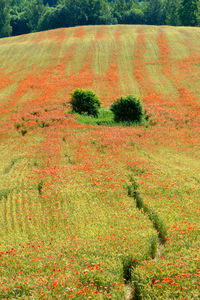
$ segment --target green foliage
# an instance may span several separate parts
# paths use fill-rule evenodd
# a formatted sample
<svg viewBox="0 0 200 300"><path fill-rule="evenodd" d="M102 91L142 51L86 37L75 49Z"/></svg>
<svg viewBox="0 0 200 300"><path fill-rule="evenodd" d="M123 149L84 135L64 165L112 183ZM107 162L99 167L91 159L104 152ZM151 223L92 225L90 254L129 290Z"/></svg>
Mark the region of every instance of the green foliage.
<svg viewBox="0 0 200 300"><path fill-rule="evenodd" d="M127 95L129 96L118 98L111 106L111 110L114 114L115 121L120 122L118 121L127 122L133 122L140 123L142 120L144 115L143 106L141 100L136 97L133 95Z"/></svg>
<svg viewBox="0 0 200 300"><path fill-rule="evenodd" d="M123 0L119 0L115 2L113 14L116 18L119 24L145 24L145 18L144 13L147 6L146 2L139 2L132 0L130 0L127 2Z"/></svg>
<svg viewBox="0 0 200 300"><path fill-rule="evenodd" d="M70 26L70 18L69 11L66 7L62 5L58 5L57 7L46 7L41 16L38 23L38 30L47 30L62 27L66 27Z"/></svg>
<svg viewBox="0 0 200 300"><path fill-rule="evenodd" d="M10 35L12 30L11 26L10 25L9 5L7 4L9 4L7 0L0 0L0 37L6 37Z"/></svg>
<svg viewBox="0 0 200 300"><path fill-rule="evenodd" d="M30 32L30 27L29 29L28 22L29 22L28 17L25 13L25 11L19 11L16 9L12 9L10 13L10 24L12 28L12 34L13 36L22 34L26 34Z"/></svg>
<svg viewBox="0 0 200 300"><path fill-rule="evenodd" d="M145 19L143 11L140 9L136 8L134 9L133 9L126 11L122 19L122 23L125 24L143 24L145 23Z"/></svg>
<svg viewBox="0 0 200 300"><path fill-rule="evenodd" d="M61 1L57 6L53 7L46 7L41 16L39 21L38 28L40 30L44 30L62 27L70 27L79 25L104 24L117 24L117 19L113 17L113 11L111 5L105 0L74 0L67 0L65 1Z"/></svg>
<svg viewBox="0 0 200 300"><path fill-rule="evenodd" d="M101 108L100 107L98 116L95 117L91 115L75 113L78 122L82 124L87 124L95 126L99 125L106 126L137 126L137 124L133 122L118 122L114 120L114 115L112 111L110 109L106 108ZM146 121L144 119L144 125L146 125ZM69 113L67 110L66 113Z"/></svg>
<svg viewBox="0 0 200 300"><path fill-rule="evenodd" d="M95 24L103 24L107 25L116 24L118 23L118 19L114 16L114 10L112 6L106 1L104 1L99 12L99 14L96 18Z"/></svg>
<svg viewBox="0 0 200 300"><path fill-rule="evenodd" d="M38 26L39 20L44 10L44 6L42 0L32 0L28 5L25 11L25 13L29 21L28 20L28 25L30 29L32 32L37 30Z"/></svg>
<svg viewBox="0 0 200 300"><path fill-rule="evenodd" d="M55 6L57 4L58 0L43 0L44 5Z"/></svg>
<svg viewBox="0 0 200 300"><path fill-rule="evenodd" d="M180 25L179 15L178 13L179 5L180 5L179 1L170 0L166 0L165 3L165 21L167 25L171 25L176 26Z"/></svg>
<svg viewBox="0 0 200 300"><path fill-rule="evenodd" d="M99 109L101 105L99 98L93 91L89 90L80 89L78 88L72 93L71 94L71 99L70 103L72 107L72 111L81 114L91 115L92 116L97 117L99 113Z"/></svg>
<svg viewBox="0 0 200 300"><path fill-rule="evenodd" d="M134 24L171 25L198 26L200 21L199 4L199 0L151 0L147 1L123 0L8 0L0 0L0 37L9 36L10 34L14 35L23 34L40 30L46 30L64 27L70 27L84 25L95 25L104 24L108 25L115 24Z"/></svg>
<svg viewBox="0 0 200 300"><path fill-rule="evenodd" d="M179 10L179 14L181 22L182 25L187 26L197 26L198 22L198 16L199 12L198 5L199 1L197 0L182 0L181 3Z"/></svg>
<svg viewBox="0 0 200 300"><path fill-rule="evenodd" d="M163 1L161 0L150 0L148 3L148 5L145 13L146 23L150 25L158 25L165 24L165 19L164 8Z"/></svg>

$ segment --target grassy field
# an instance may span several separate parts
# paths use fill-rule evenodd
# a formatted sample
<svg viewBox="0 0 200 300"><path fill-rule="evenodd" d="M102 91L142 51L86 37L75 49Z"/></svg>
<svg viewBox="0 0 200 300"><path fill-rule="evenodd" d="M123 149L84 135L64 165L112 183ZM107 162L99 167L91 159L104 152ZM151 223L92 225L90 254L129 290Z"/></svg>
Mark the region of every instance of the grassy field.
<svg viewBox="0 0 200 300"><path fill-rule="evenodd" d="M199 299L200 289L200 163L200 28L156 26L122 26L92 26L61 29L9 38L0 39L0 299L160 299ZM141 97L150 120L148 126L101 126L109 107L118 96L133 94ZM68 113L70 94L76 87L93 89L100 97L104 108L98 122L89 121Z"/></svg>

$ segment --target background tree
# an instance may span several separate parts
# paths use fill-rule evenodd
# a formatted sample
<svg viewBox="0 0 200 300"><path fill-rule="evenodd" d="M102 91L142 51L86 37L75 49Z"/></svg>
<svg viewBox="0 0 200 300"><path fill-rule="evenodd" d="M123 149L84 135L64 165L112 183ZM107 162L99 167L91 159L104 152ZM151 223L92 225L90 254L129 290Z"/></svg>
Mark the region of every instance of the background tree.
<svg viewBox="0 0 200 300"><path fill-rule="evenodd" d="M30 32L28 14L26 14L26 12L25 8L26 8L28 4L27 0L10 0L10 24L12 28L12 35L16 35L25 34Z"/></svg>
<svg viewBox="0 0 200 300"><path fill-rule="evenodd" d="M199 8L198 6L199 0L182 0L180 5L179 12L180 22L181 20L181 25L186 26L198 26Z"/></svg>
<svg viewBox="0 0 200 300"><path fill-rule="evenodd" d="M121 19L121 23L124 24L144 24L145 22L145 13L147 6L146 2L139 3L137 0L130 0L127 4L126 8Z"/></svg>
<svg viewBox="0 0 200 300"><path fill-rule="evenodd" d="M165 3L165 17L166 15L165 21L167 25L171 25L176 26L180 25L179 13L180 1L180 0L175 1L173 0L166 0Z"/></svg>
<svg viewBox="0 0 200 300"><path fill-rule="evenodd" d="M69 16L69 26L86 25L87 25L88 20L88 16L86 12L87 10L88 4L88 0L67 0L65 4L70 13Z"/></svg>
<svg viewBox="0 0 200 300"><path fill-rule="evenodd" d="M87 16L87 24L89 25L93 24L97 24L99 19L100 15L104 14L105 5L105 1L103 0L92 0L88 1L89 0L85 1L85 12Z"/></svg>
<svg viewBox="0 0 200 300"><path fill-rule="evenodd" d="M102 6L100 10L100 12L96 20L96 24L104 24L108 25L113 24L117 24L118 22L117 18L114 15L114 7L111 5L106 1L104 1Z"/></svg>
<svg viewBox="0 0 200 300"><path fill-rule="evenodd" d="M181 25L188 26L196 26L200 25L200 0L0 0L0 37L22 34L41 30L45 30L63 27L69 27L85 25L110 24L129 24L172 25L177 26Z"/></svg>
<svg viewBox="0 0 200 300"><path fill-rule="evenodd" d="M55 6L58 4L58 0L43 0L43 3L44 5Z"/></svg>
<svg viewBox="0 0 200 300"><path fill-rule="evenodd" d="M126 0L117 0L113 2L114 11L114 15L116 19L117 19L119 24L122 24L123 22L124 13L128 10L128 8Z"/></svg>
<svg viewBox="0 0 200 300"><path fill-rule="evenodd" d="M44 11L44 5L42 0L31 0L33 1L29 1L29 3L25 9L25 15L28 20L28 25L30 29L31 32L36 31L38 27L38 23L41 16Z"/></svg>
<svg viewBox="0 0 200 300"><path fill-rule="evenodd" d="M146 19L146 23L150 25L158 25L165 24L164 6L164 2L161 0L150 0L148 3L148 5L145 14Z"/></svg>
<svg viewBox="0 0 200 300"><path fill-rule="evenodd" d="M38 25L38 30L46 30L58 28L62 27L66 27L73 26L70 22L72 22L70 14L70 10L64 5L59 5L55 7L46 7L46 8L43 13L39 20Z"/></svg>
<svg viewBox="0 0 200 300"><path fill-rule="evenodd" d="M0 37L3 37L10 36L12 29L10 25L10 18L9 9L10 9L8 4L9 4L8 0L0 0Z"/></svg>
<svg viewBox="0 0 200 300"><path fill-rule="evenodd" d="M28 24L29 20L27 18L25 14L25 12L20 12L14 11L12 10L10 14L10 24L12 28L12 34L13 36L17 35L26 34L30 32L30 29Z"/></svg>

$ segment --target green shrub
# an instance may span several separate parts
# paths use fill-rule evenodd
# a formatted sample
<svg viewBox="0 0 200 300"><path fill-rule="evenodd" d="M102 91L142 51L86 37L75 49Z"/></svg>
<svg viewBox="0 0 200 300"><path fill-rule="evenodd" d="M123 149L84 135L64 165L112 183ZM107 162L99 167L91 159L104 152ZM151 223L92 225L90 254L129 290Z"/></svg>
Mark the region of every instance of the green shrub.
<svg viewBox="0 0 200 300"><path fill-rule="evenodd" d="M98 96L92 91L90 90L86 90L77 88L72 94L71 92L71 99L70 103L72 106L72 111L80 114L84 114L91 115L95 117L97 117L99 113L99 109L101 105L101 103Z"/></svg>
<svg viewBox="0 0 200 300"><path fill-rule="evenodd" d="M129 95L127 96L118 98L111 106L111 110L114 114L115 121L118 122L122 121L123 122L136 122L138 123L142 121L144 113L143 106L141 100L136 97L133 95Z"/></svg>

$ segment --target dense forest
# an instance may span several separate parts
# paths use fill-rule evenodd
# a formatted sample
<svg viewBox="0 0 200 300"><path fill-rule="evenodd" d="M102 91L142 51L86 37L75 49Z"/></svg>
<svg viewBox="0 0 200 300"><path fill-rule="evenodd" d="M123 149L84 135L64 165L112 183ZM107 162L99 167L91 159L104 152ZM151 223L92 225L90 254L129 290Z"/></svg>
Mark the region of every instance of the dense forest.
<svg viewBox="0 0 200 300"><path fill-rule="evenodd" d="M71 27L80 25L119 24L138 24L161 25L186 26L200 26L200 0L122 0L0 0L0 37L24 34L32 32L53 29L61 27Z"/></svg>

